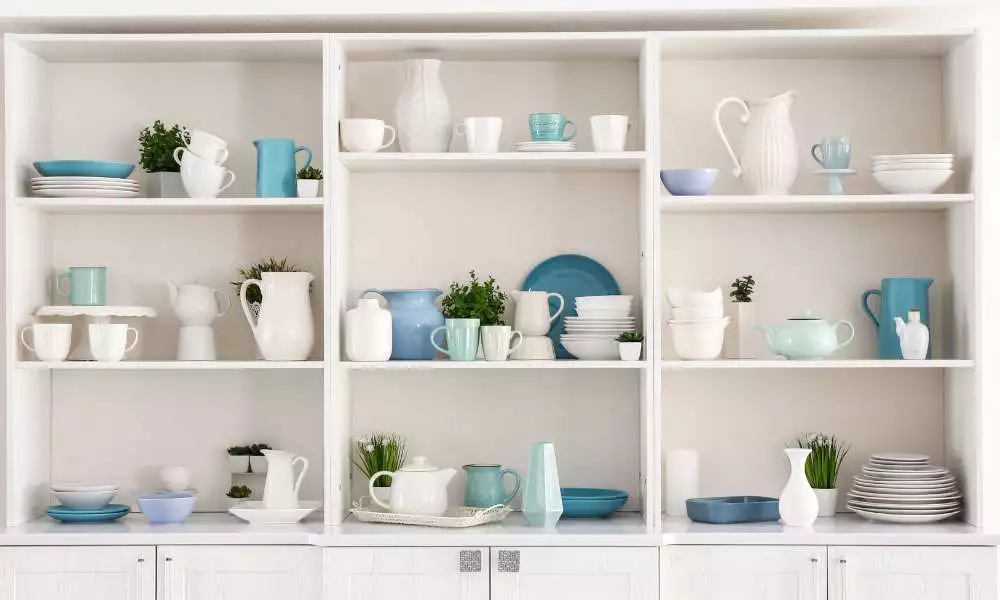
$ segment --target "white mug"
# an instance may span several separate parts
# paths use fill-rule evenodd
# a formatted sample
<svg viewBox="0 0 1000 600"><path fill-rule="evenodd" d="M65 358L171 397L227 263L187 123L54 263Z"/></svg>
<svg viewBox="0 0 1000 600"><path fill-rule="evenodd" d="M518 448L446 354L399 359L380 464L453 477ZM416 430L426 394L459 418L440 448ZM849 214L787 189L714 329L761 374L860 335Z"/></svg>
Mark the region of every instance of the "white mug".
<svg viewBox="0 0 1000 600"><path fill-rule="evenodd" d="M20 339L23 345L30 351L35 353L40 361L64 361L68 356L71 344L72 324L35 323L23 328L20 333ZM25 333L29 328L32 332L33 347L25 338Z"/></svg>
<svg viewBox="0 0 1000 600"><path fill-rule="evenodd" d="M88 329L89 337L89 344L91 353L96 360L104 362L114 362L121 361L125 354L134 348L138 341L138 331L126 324L90 324ZM129 332L135 333L131 344L127 344L127 336Z"/></svg>
<svg viewBox="0 0 1000 600"><path fill-rule="evenodd" d="M594 150L600 152L619 152L624 151L626 140L626 135L629 129L629 117L625 115L595 115L590 118Z"/></svg>
<svg viewBox="0 0 1000 600"><path fill-rule="evenodd" d="M235 174L224 167L213 163L183 147L177 147L174 152L174 157L178 160L178 155L181 151L185 151L179 161L182 181L186 191L191 198L216 198L223 191L232 185L235 180ZM224 183L228 174L229 179Z"/></svg>
<svg viewBox="0 0 1000 600"><path fill-rule="evenodd" d="M475 153L495 153L499 151L499 145L502 132L503 120L498 117L466 117L464 121L456 126L455 131L456 136L462 136L466 137L468 152Z"/></svg>
<svg viewBox="0 0 1000 600"><path fill-rule="evenodd" d="M375 152L391 145L396 140L396 132L394 128L388 125L384 121L376 119L353 118L340 120L340 130L342 145L348 152ZM383 144L384 133L387 129L390 133L390 139Z"/></svg>
<svg viewBox="0 0 1000 600"><path fill-rule="evenodd" d="M187 144L187 148L193 153L217 165L223 164L227 159L229 155L226 142L220 138L209 133L199 130L187 130L190 140Z"/></svg>
<svg viewBox="0 0 1000 600"><path fill-rule="evenodd" d="M490 361L504 361L523 343L524 339L520 331L512 330L510 326L483 326L481 329L481 341L485 360ZM511 340L516 337L516 342L511 347Z"/></svg>

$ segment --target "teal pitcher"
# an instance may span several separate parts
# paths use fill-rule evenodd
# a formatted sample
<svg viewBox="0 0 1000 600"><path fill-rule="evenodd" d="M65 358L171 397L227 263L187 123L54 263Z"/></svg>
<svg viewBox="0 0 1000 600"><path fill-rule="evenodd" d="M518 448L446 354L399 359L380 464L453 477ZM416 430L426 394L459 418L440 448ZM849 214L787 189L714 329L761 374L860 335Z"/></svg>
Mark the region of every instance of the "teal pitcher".
<svg viewBox="0 0 1000 600"><path fill-rule="evenodd" d="M306 159L303 167L310 165L312 160L312 151L303 146L296 146L292 139L284 138L265 138L253 142L257 150L257 174L256 197L285 197L292 198L297 197L296 172L297 173L295 155L300 152L306 152Z"/></svg>
<svg viewBox="0 0 1000 600"><path fill-rule="evenodd" d="M878 339L878 358L902 360L900 341L895 328L894 320L897 316L906 321L909 310L919 311L921 322L930 329L929 300L929 289L934 280L930 278L902 277L882 278L880 290L872 289L863 292L861 300L862 308L877 329ZM870 296L879 296L881 301L880 315L877 317L869 305ZM931 353L928 349L927 358L931 359Z"/></svg>
<svg viewBox="0 0 1000 600"><path fill-rule="evenodd" d="M469 507L488 508L497 505L505 505L510 503L519 491L521 483L521 479L517 472L510 469L502 469L501 465L491 464L471 464L463 466L467 476L464 505ZM507 495L502 478L508 475L512 476L514 481L513 491Z"/></svg>

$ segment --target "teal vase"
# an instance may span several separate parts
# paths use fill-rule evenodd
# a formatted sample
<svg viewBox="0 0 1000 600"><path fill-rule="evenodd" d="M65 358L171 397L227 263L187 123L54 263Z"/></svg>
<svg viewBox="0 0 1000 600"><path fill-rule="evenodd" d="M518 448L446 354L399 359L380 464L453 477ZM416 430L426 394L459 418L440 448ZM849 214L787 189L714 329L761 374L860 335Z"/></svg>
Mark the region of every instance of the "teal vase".
<svg viewBox="0 0 1000 600"><path fill-rule="evenodd" d="M499 465L479 464L470 464L463 467L467 475L464 505L469 507L488 508L497 505L505 505L510 503L519 491L521 484L521 478L514 470L504 469ZM502 478L508 475L514 479L513 491L507 495Z"/></svg>
<svg viewBox="0 0 1000 600"><path fill-rule="evenodd" d="M445 325L433 330L430 335L431 342L437 350L449 356L452 361L475 361L479 346L480 324L480 319L445 319ZM436 335L443 330L447 344L447 349L440 346L435 339Z"/></svg>
<svg viewBox="0 0 1000 600"><path fill-rule="evenodd" d="M530 526L550 528L555 526L562 515L563 507L557 470L555 453L553 444L548 442L539 442L532 445L522 510L524 516Z"/></svg>

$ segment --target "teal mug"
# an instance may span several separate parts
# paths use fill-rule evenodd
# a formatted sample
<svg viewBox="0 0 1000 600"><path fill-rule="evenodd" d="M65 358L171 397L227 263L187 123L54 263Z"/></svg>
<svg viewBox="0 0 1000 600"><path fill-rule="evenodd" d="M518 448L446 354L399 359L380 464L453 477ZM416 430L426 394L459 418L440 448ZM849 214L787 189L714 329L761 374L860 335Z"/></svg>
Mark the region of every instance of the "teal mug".
<svg viewBox="0 0 1000 600"><path fill-rule="evenodd" d="M444 326L438 327L431 332L430 339L433 346L439 351L449 356L451 360L460 361L475 361L479 346L479 319L446 319ZM445 331L445 338L447 342L447 349L441 347L434 339L439 331Z"/></svg>
<svg viewBox="0 0 1000 600"><path fill-rule="evenodd" d="M100 266L92 267L70 267L69 271L58 276L56 283L56 290L58 294L68 299L73 306L104 306L106 302L106 267ZM63 281L68 284L69 289L64 291Z"/></svg>
<svg viewBox="0 0 1000 600"><path fill-rule="evenodd" d="M469 507L488 508L497 505L505 505L511 502L520 489L521 479L518 473L510 469L502 469L501 465L489 464L470 464L463 466L467 476L464 505ZM507 494L504 486L503 478L508 475L514 478L514 490Z"/></svg>
<svg viewBox="0 0 1000 600"><path fill-rule="evenodd" d="M565 115L561 113L534 113L529 116L528 123L532 141L568 141L573 139L577 133L575 122L566 119ZM572 126L572 133L567 136L565 132L567 126Z"/></svg>

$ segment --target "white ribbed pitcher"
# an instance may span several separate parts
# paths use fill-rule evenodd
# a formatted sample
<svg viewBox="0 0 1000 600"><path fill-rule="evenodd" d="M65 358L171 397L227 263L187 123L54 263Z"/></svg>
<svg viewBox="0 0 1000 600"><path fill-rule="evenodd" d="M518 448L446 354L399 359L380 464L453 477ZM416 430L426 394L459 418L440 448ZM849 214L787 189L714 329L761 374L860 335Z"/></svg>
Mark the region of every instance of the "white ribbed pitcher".
<svg viewBox="0 0 1000 600"><path fill-rule="evenodd" d="M797 92L789 91L764 100L748 101L733 97L726 98L717 105L715 113L716 128L735 166L733 174L741 179L745 187L753 194L788 194L798 174L798 151L795 133L791 121L791 106ZM735 103L743 109L741 120L745 125L742 156L738 158L721 125L720 117L722 109L729 103Z"/></svg>

